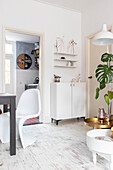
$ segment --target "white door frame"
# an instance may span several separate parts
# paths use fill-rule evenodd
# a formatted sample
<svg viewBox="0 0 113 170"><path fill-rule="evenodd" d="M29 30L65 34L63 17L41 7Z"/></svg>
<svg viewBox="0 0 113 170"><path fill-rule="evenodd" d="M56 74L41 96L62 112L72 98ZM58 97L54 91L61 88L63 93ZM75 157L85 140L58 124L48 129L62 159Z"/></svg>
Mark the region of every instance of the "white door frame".
<svg viewBox="0 0 113 170"><path fill-rule="evenodd" d="M40 56L41 54L40 65L39 74L40 84L41 100L41 121L43 121L43 112L44 108L43 110L44 105L43 107L44 91L44 74L43 76L44 72L44 33L30 31L26 30L22 30L17 28L7 27L8 26L4 26L2 27L3 39L2 43L3 47L2 45L3 48L2 53L3 51L2 56L2 89L4 90L2 90L4 93L5 89L5 39L6 31L8 31L22 34L26 34L34 36L39 36L40 38Z"/></svg>
<svg viewBox="0 0 113 170"><path fill-rule="evenodd" d="M90 94L89 96L90 89L90 85L88 84L90 84L88 80L88 77L91 76L90 73L90 39L94 37L97 33L101 31L102 30L100 30L96 32L91 34L88 36L87 35L86 42L86 111L87 115L85 116L90 117L89 106L90 108L89 104L90 106ZM109 26L111 27L108 27L108 31L112 31L113 33L113 27ZM113 47L112 50L113 52Z"/></svg>

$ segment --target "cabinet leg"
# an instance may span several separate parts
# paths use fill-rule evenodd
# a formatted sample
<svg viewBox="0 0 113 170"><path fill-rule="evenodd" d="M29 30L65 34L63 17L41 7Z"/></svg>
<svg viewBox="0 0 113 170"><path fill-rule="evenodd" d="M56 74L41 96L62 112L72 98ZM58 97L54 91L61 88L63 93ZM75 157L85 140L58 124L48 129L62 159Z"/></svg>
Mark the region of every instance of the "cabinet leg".
<svg viewBox="0 0 113 170"><path fill-rule="evenodd" d="M51 123L53 123L53 118L51 118Z"/></svg>
<svg viewBox="0 0 113 170"><path fill-rule="evenodd" d="M56 125L58 125L58 122L62 120L56 120Z"/></svg>
<svg viewBox="0 0 113 170"><path fill-rule="evenodd" d="M79 117L77 117L78 122L79 121Z"/></svg>
<svg viewBox="0 0 113 170"><path fill-rule="evenodd" d="M80 117L84 120L85 120L85 117Z"/></svg>
<svg viewBox="0 0 113 170"><path fill-rule="evenodd" d="M59 120L56 120L56 125L58 125Z"/></svg>

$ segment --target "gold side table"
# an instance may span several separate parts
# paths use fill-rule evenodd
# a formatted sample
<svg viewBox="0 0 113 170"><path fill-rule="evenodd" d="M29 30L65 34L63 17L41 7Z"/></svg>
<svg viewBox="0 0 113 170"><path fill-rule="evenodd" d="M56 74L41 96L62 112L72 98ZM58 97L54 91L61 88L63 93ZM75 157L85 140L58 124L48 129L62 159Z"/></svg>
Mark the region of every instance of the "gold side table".
<svg viewBox="0 0 113 170"><path fill-rule="evenodd" d="M96 117L92 118L88 118L84 120L85 125L87 125L94 128L99 129L107 129L112 127L113 125L113 120L108 121L107 118L103 119L100 119Z"/></svg>

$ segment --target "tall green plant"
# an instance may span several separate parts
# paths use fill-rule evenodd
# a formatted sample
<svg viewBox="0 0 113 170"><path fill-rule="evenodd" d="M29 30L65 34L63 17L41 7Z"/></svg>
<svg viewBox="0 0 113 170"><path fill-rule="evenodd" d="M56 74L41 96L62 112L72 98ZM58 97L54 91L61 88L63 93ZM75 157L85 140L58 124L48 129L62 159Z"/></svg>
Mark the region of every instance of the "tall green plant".
<svg viewBox="0 0 113 170"><path fill-rule="evenodd" d="M113 56L112 54L104 53L101 57L101 61L106 64L100 64L98 65L95 73L97 74L95 75L97 79L97 80L99 83L99 87L96 88L96 94L95 98L98 99L99 95L99 92L106 87L107 84L112 82L113 78L113 65L111 65L111 61L113 61ZM112 92L110 90L109 93L104 95L105 100L108 105L109 105L109 99L108 101L109 95L110 93Z"/></svg>

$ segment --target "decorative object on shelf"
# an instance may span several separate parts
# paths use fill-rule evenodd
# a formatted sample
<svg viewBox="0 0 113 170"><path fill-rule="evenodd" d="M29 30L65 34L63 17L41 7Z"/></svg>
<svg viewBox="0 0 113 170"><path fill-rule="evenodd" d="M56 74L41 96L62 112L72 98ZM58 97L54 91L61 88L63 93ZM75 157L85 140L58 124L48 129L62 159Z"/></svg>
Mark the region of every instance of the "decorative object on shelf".
<svg viewBox="0 0 113 170"><path fill-rule="evenodd" d="M74 85L76 81L77 83L76 78L72 78L71 83L73 84L74 82Z"/></svg>
<svg viewBox="0 0 113 170"><path fill-rule="evenodd" d="M78 44L73 40L72 39L69 43L67 50L69 52L73 54L75 54L75 46Z"/></svg>
<svg viewBox="0 0 113 170"><path fill-rule="evenodd" d="M31 51L31 54L36 54L35 59L35 65L38 69L39 67L39 42L35 42L34 44L35 48Z"/></svg>
<svg viewBox="0 0 113 170"><path fill-rule="evenodd" d="M38 69L39 67L39 49L36 50L35 63L35 65Z"/></svg>
<svg viewBox="0 0 113 170"><path fill-rule="evenodd" d="M37 50L39 50L39 42L35 42L34 45L35 46L33 50L32 49L31 54L33 54L37 53Z"/></svg>
<svg viewBox="0 0 113 170"><path fill-rule="evenodd" d="M58 37L56 38L56 42L55 46L56 52L59 52L64 51L64 35L62 38Z"/></svg>
<svg viewBox="0 0 113 170"><path fill-rule="evenodd" d="M66 66L70 67L73 66L73 62L72 61L68 61L66 65Z"/></svg>
<svg viewBox="0 0 113 170"><path fill-rule="evenodd" d="M39 49L39 42L35 42L34 45L35 43L35 50Z"/></svg>
<svg viewBox="0 0 113 170"><path fill-rule="evenodd" d="M36 54L39 55L39 49L36 49Z"/></svg>
<svg viewBox="0 0 113 170"><path fill-rule="evenodd" d="M110 117L111 111L111 100L113 97L113 95L110 99L111 89L111 83L113 79L113 65L110 65L111 61L113 61L113 55L111 54L109 54L109 49L108 45L109 45L113 44L113 35L112 33L107 31L107 27L105 23L103 26L103 27L102 31L98 33L97 34L93 39L92 43L96 45L103 45L107 46L107 53L104 53L101 58L101 61L105 63L105 62L108 64L99 64L96 70L96 76L98 83L99 81L99 86L96 90L96 100L99 96L100 89L101 90L103 90L106 86L106 84L109 84L109 93L104 95L105 100L108 106L108 117Z"/></svg>
<svg viewBox="0 0 113 170"><path fill-rule="evenodd" d="M57 38L56 40L56 44L54 45L55 47L55 51L58 52L58 46L59 48Z"/></svg>
<svg viewBox="0 0 113 170"><path fill-rule="evenodd" d="M54 76L54 82L60 82L60 78L62 77L55 75Z"/></svg>
<svg viewBox="0 0 113 170"><path fill-rule="evenodd" d="M77 82L81 82L81 77L80 72L77 77Z"/></svg>
<svg viewBox="0 0 113 170"><path fill-rule="evenodd" d="M34 81L34 84L38 84L39 82L39 77L36 77Z"/></svg>
<svg viewBox="0 0 113 170"><path fill-rule="evenodd" d="M27 54L22 54L18 56L17 61L17 65L22 69L29 69L30 68L32 64L32 60L30 56Z"/></svg>

